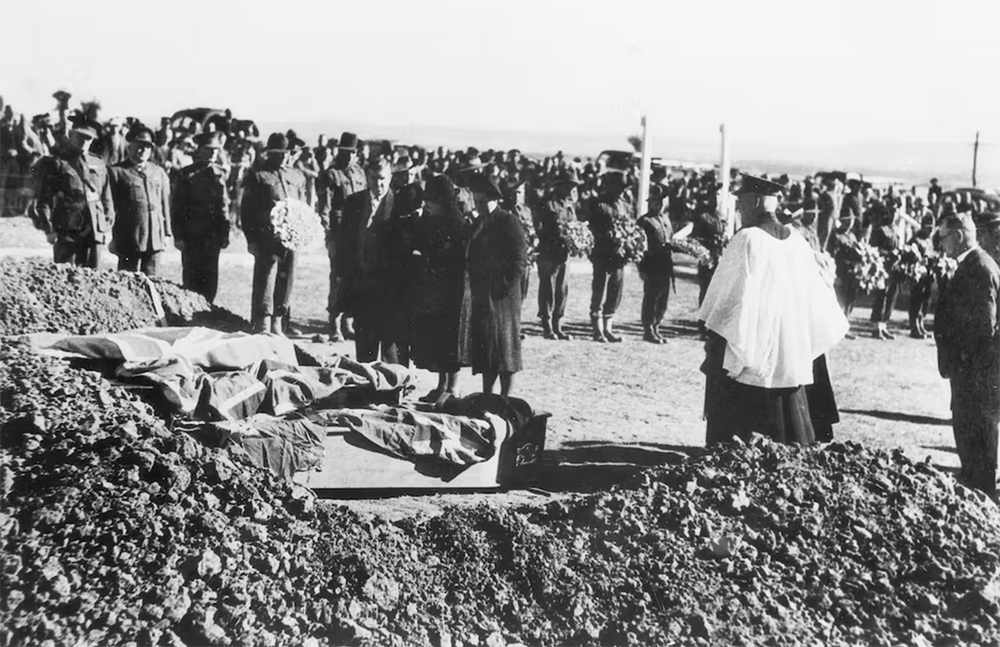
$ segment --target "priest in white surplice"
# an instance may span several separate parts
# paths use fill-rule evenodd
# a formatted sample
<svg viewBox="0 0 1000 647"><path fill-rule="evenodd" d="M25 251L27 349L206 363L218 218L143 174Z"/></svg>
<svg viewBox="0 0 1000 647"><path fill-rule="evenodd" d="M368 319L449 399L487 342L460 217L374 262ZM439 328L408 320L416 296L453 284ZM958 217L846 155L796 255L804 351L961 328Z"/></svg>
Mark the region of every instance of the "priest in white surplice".
<svg viewBox="0 0 1000 647"><path fill-rule="evenodd" d="M779 442L808 445L816 442L805 386L814 384L814 361L829 351L844 335L849 327L831 287L823 277L811 247L793 227L781 224L776 215L782 186L754 176L744 176L736 201L744 226L731 240L721 258L698 315L708 331L705 361L701 369L707 376L705 406L708 444L728 440L737 435L745 439L753 432L764 434Z"/></svg>

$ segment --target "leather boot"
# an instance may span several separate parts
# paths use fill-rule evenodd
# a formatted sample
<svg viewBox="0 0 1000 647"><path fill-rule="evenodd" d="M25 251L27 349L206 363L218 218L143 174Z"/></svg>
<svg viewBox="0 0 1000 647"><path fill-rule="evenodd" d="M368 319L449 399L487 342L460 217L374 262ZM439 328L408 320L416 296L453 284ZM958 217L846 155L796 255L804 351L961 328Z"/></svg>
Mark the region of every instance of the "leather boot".
<svg viewBox="0 0 1000 647"><path fill-rule="evenodd" d="M615 343L622 341L622 337L614 334L613 329L614 316L604 316L604 325L605 335L608 341Z"/></svg>
<svg viewBox="0 0 1000 647"><path fill-rule="evenodd" d="M345 340L340 330L341 320L341 316L337 315L336 317L332 318L329 325L330 333L330 342L341 342Z"/></svg>
<svg viewBox="0 0 1000 647"><path fill-rule="evenodd" d="M346 315L341 317L341 331L345 339L350 340L355 340L355 333L353 325L353 320Z"/></svg>
<svg viewBox="0 0 1000 647"><path fill-rule="evenodd" d="M552 323L552 329L557 339L562 340L571 340L572 336L562 330L561 325L561 318L553 318Z"/></svg>
<svg viewBox="0 0 1000 647"><path fill-rule="evenodd" d="M273 316L270 327L270 332L275 335L280 336L284 336L283 317L279 316Z"/></svg>
<svg viewBox="0 0 1000 647"><path fill-rule="evenodd" d="M543 335L544 339L557 339L554 333L548 317L541 317L541 323Z"/></svg>
<svg viewBox="0 0 1000 647"><path fill-rule="evenodd" d="M598 315L591 316L591 320L593 331L593 340L599 342L605 343L610 340L606 337L604 326L604 321L602 317Z"/></svg>
<svg viewBox="0 0 1000 647"><path fill-rule="evenodd" d="M655 333L653 327L650 325L643 325L644 333L643 340L650 343L657 344L661 343L659 338Z"/></svg>

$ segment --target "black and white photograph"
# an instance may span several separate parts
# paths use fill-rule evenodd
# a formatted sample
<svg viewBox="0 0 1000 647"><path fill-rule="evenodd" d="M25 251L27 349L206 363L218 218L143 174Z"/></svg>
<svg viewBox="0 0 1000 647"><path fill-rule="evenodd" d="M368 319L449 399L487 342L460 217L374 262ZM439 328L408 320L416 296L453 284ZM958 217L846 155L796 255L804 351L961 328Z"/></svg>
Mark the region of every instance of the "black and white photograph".
<svg viewBox="0 0 1000 647"><path fill-rule="evenodd" d="M1000 51L996 0L617 0L0 0L0 647L854 647L1000 647Z"/></svg>

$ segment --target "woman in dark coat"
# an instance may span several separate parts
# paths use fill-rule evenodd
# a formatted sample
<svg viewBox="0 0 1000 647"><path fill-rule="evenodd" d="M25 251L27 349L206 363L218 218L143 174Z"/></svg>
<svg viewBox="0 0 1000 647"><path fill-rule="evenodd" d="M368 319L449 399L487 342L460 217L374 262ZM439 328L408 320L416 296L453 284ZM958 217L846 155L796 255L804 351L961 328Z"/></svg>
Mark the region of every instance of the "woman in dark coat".
<svg viewBox="0 0 1000 647"><path fill-rule="evenodd" d="M479 216L472 228L467 249L467 272L471 293L472 309L469 330L471 361L473 372L483 374L483 393L492 393L496 380L500 378L501 396L509 396L513 382L513 374L522 369L520 332L521 294L521 282L527 259L527 244L518 217L498 207L503 195L496 180L477 173L469 183L474 195Z"/></svg>
<svg viewBox="0 0 1000 647"><path fill-rule="evenodd" d="M414 233L414 253L417 265L413 297L413 319L412 358L416 367L438 372L438 386L421 399L426 402L441 402L456 394L457 380L460 367L468 364L467 353L460 342L460 330L467 328L471 305L465 279L466 223L457 201L457 189L451 180L444 176L435 176L428 181L424 196L424 212L417 221Z"/></svg>

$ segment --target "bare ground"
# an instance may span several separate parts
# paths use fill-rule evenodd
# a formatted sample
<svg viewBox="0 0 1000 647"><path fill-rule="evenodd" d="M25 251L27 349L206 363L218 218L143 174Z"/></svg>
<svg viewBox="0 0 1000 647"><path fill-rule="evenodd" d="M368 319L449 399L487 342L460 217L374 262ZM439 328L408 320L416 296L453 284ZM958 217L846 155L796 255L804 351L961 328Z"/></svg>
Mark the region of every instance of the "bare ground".
<svg viewBox="0 0 1000 647"><path fill-rule="evenodd" d="M514 394L527 400L537 409L551 412L546 449L546 468L533 490L501 493L454 494L390 497L345 502L354 509L387 517L436 512L444 505L490 501L500 505L544 500L567 493L603 489L626 478L644 466L662 464L682 453L698 453L703 445L704 425L702 418L703 377L698 369L704 353L693 319L696 311L697 288L689 267L682 267L664 326L671 343L659 347L642 342L638 318L642 287L636 272L626 274L625 291L617 327L626 340L619 344L599 344L588 340L589 264L576 262L571 276L568 330L577 336L572 342L542 340L536 316L536 275L523 310L525 370L517 376ZM927 460L951 472L958 466L950 424L948 384L937 375L934 341L908 339L903 299L894 317L898 339L889 342L871 339L866 300L856 311L852 322L860 338L843 342L829 355L830 369L841 417L834 436L877 448L900 448L914 460ZM309 337L325 330L328 265L321 247L303 254L299 262L293 300L293 318ZM218 304L246 317L249 310L252 260L238 238L222 257L223 269ZM49 257L43 236L22 219L0 220L0 255ZM180 282L180 254L171 249L163 264L163 277ZM315 351L353 353L350 343L310 345ZM432 374L418 370L418 393L426 392L435 384ZM465 370L460 384L467 393L479 389L478 380ZM107 254L104 263L112 267L116 257Z"/></svg>

